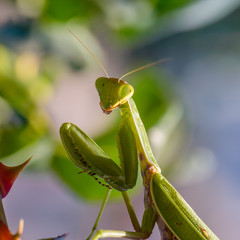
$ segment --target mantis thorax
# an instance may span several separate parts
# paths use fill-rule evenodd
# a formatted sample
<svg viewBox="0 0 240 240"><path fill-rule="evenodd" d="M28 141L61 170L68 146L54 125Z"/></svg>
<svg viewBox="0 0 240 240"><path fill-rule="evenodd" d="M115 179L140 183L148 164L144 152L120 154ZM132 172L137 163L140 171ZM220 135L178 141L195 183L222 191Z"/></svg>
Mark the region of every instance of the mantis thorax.
<svg viewBox="0 0 240 240"><path fill-rule="evenodd" d="M133 87L131 85L124 81L116 78L111 78L101 77L96 80L95 84L100 98L100 105L103 111L107 114L111 113L112 110L118 107L128 101L129 97L130 99L134 92L134 91Z"/></svg>

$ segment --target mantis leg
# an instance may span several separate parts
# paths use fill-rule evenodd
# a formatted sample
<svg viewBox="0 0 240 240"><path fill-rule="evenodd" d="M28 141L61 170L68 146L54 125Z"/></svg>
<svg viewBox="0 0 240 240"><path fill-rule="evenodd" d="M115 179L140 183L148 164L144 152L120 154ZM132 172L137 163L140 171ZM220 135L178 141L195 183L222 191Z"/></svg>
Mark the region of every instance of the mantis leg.
<svg viewBox="0 0 240 240"><path fill-rule="evenodd" d="M126 191L122 192L122 195L128 211L132 224L136 232L140 232L141 230L141 228L137 218L135 212L131 203L128 195Z"/></svg>
<svg viewBox="0 0 240 240"><path fill-rule="evenodd" d="M142 225L141 228L137 218L134 210L129 198L127 192L123 191L122 194L124 200L131 220L133 226L136 231L136 232L123 231L109 230L99 230L96 234L92 240L102 238L112 237L121 238L140 239L144 239L148 238L151 234L156 221L156 214L154 208L151 206L146 207L143 217L142 221ZM103 211L111 192L110 188L107 192L102 204L100 211L94 225L90 234L87 240L90 240L97 227L99 221Z"/></svg>
<svg viewBox="0 0 240 240"><path fill-rule="evenodd" d="M129 125L127 124L122 124L119 130L118 137L118 146L121 168L110 158L107 155L93 140L80 129L75 125L71 123L64 123L60 129L60 133L63 144L70 158L74 163L76 165L81 168L92 176L96 175L104 180L112 187L119 191L125 191L135 186L137 177L137 172L138 162L137 151L133 133Z"/></svg>
<svg viewBox="0 0 240 240"><path fill-rule="evenodd" d="M141 232L141 228L137 218L135 212L131 203L128 195L126 191L125 191L121 193L123 194L122 195L128 211L132 224L137 233L142 237L143 236L147 237L147 236L151 234L148 234L149 230L145 233ZM99 221L107 202L109 198L111 193L111 189L108 189L104 198L98 215L91 232L87 239L88 240L90 240L93 234L97 228L98 224ZM112 235L113 231L107 230L102 230L98 233L99 237L95 239L101 238L102 234L105 238L105 234L109 233L109 231L110 231ZM124 232L128 235L124 238L128 238L129 232L121 231L116 231L116 237L119 237L120 232ZM148 223L149 223L149 219L145 219L147 220L143 220L143 222ZM132 236L132 233L129 235Z"/></svg>
<svg viewBox="0 0 240 240"><path fill-rule="evenodd" d="M132 224L136 232L140 232L141 230L141 228L137 218L135 212L131 203L128 195L126 191L125 190L122 194L124 200L130 217ZM111 193L111 189L108 189L102 203L100 210L93 227L92 226L92 230L87 239L88 240L90 240L93 234L97 228L99 220L100 220L101 216L109 198Z"/></svg>
<svg viewBox="0 0 240 240"><path fill-rule="evenodd" d="M116 238L120 238L137 239L145 239L149 236L146 236L146 234L141 232L133 232L125 231L107 230L98 230L96 234L93 238L92 240L97 240L103 238L111 238L109 237Z"/></svg>
<svg viewBox="0 0 240 240"><path fill-rule="evenodd" d="M147 239L151 234L156 221L156 216L157 216L154 209L153 208L149 206L145 211L143 217L142 224L142 228L141 226L140 231L133 232L129 231L109 230L106 230L102 229L98 230L94 237L93 236L92 240L96 240L104 238L110 238L110 237L114 238L118 238L137 239Z"/></svg>
<svg viewBox="0 0 240 240"><path fill-rule="evenodd" d="M104 198L99 212L95 222L92 228L92 230L87 239L88 240L90 240L93 234L97 228L99 220L100 220L101 216L106 205L111 193L111 189L108 189Z"/></svg>
<svg viewBox="0 0 240 240"><path fill-rule="evenodd" d="M138 172L138 162L137 147L135 142L135 138L128 121L122 121L118 132L117 143L121 168L111 159L107 155L95 142L76 126L70 123L64 123L60 129L60 134L65 148L69 156L74 163L92 176L96 175L104 180L112 187L119 191L121 191L129 213L133 226L138 233L141 229L130 201L125 191L135 186ZM89 240L96 229L106 203L108 198L108 193L104 200L101 208L92 230L88 238ZM107 185L103 184L101 185L105 186Z"/></svg>

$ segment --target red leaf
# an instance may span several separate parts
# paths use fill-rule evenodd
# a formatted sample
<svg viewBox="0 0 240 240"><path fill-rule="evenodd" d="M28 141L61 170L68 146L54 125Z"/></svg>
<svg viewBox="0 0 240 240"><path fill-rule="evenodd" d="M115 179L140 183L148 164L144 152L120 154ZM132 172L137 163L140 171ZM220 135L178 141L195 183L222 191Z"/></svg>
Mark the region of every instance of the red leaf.
<svg viewBox="0 0 240 240"><path fill-rule="evenodd" d="M13 240L13 237L7 226L1 221L0 222L0 240Z"/></svg>
<svg viewBox="0 0 240 240"><path fill-rule="evenodd" d="M0 162L0 193L2 198L3 198L7 195L11 188L15 180L19 174L27 164L30 160L31 158L28 159L28 160L21 164L17 166L11 167L9 167L5 165Z"/></svg>

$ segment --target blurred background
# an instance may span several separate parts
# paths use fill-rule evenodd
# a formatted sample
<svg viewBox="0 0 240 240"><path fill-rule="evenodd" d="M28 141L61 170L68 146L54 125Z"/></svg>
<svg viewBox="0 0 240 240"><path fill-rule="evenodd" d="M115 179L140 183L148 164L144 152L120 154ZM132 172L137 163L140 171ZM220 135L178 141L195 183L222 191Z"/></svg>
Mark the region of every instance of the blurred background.
<svg viewBox="0 0 240 240"><path fill-rule="evenodd" d="M106 152L118 162L115 139L119 118L118 110L107 116L103 114L99 106L99 99L94 86L95 79L105 74L92 57L67 29L71 29L99 59L112 77L120 77L129 71L162 58L172 58L167 62L133 74L125 79L135 88L134 99L147 129L154 153L164 174L220 239L235 239L240 233L239 227L240 217L240 192L239 188L240 150L240 93L240 61L240 0L223 1L219 0L144 0L134 1L114 0L90 1L64 0L0 0L0 161L10 165L21 163L33 155L31 162L21 175L8 196L3 200L10 229L15 232L20 218L24 218L25 224L23 239L28 240L52 237L64 233L69 233L67 240L84 239L88 236L98 211L102 197L107 190L86 174L78 174L79 171L68 158L61 144L58 131L63 122L73 122L95 139ZM99 227L107 229L132 230L125 207L118 193L114 192L110 202L105 211ZM140 177L136 188L129 192L140 220L143 213L143 196ZM158 228L149 239L159 239Z"/></svg>

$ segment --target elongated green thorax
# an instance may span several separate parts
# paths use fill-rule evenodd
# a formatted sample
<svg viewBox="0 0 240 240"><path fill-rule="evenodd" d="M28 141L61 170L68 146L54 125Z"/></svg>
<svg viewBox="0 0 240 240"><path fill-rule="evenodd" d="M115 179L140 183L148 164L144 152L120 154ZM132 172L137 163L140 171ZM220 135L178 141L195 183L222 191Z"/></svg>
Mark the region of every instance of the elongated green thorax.
<svg viewBox="0 0 240 240"><path fill-rule="evenodd" d="M125 103L133 95L134 91L133 87L129 84L122 80L120 80L116 78L111 78L101 77L96 80L96 81L95 85L100 97L100 105L104 113L109 114L114 109Z"/></svg>

